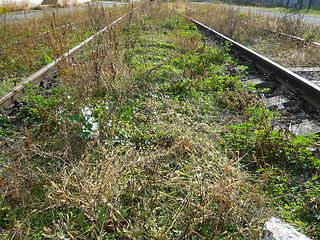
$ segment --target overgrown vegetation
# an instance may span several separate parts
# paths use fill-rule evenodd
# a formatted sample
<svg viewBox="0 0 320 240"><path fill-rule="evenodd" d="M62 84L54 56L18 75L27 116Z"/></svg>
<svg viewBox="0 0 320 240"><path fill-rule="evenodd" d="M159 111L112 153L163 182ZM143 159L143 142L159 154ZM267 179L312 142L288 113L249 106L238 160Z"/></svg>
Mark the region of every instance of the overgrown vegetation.
<svg viewBox="0 0 320 240"><path fill-rule="evenodd" d="M310 42L320 42L320 31L319 26L302 22L303 16L295 17L294 18L288 17L277 18L273 17L267 17L250 10L242 12L235 7L226 6L219 4L204 4L188 3L185 8L179 8L188 15L209 26L227 36L245 45L280 64L287 67L318 67L320 62L319 55L319 48ZM304 45L291 39L278 34L283 33L303 38L308 41L306 45Z"/></svg>
<svg viewBox="0 0 320 240"><path fill-rule="evenodd" d="M260 233L261 225L271 214L284 217L309 235L317 238L319 234L319 181L316 172L319 168L318 155L309 148L316 142L309 138L291 136L287 131L276 131L270 123L277 119L272 112L261 109L260 102L252 92L252 87L241 86L240 81L244 69L228 56L228 44L221 48L214 45L198 33L194 25L175 15L164 5L152 3L145 5L89 44L84 55L78 58L75 63L66 61L59 68L60 85L52 89L42 89L29 86L28 98L24 106L10 116L1 115L0 128L1 189L0 210L0 236L4 238L27 239L124 239L128 238L147 239L207 239L257 239Z"/></svg>
<svg viewBox="0 0 320 240"><path fill-rule="evenodd" d="M249 108L245 115L247 120L239 124L232 124L227 127L228 131L223 137L223 141L222 145L230 148L232 157L236 153L241 156L241 161L249 171L256 174L257 178L263 179L264 189L269 197L273 198L275 206L281 207L280 211L281 215L286 221L300 225L300 229L304 227L308 233L316 239L320 237L319 220L319 168L320 164L319 157L319 153L314 151L314 146L318 146L319 143L315 140L318 136L314 135L310 136L293 136L285 129L280 129L273 124L274 116L270 113L264 110L255 108Z"/></svg>
<svg viewBox="0 0 320 240"><path fill-rule="evenodd" d="M15 85L21 82L25 77L29 76L49 63L53 61L71 48L95 33L103 27L107 25L120 16L124 11L125 7L102 8L89 6L83 10L76 10L63 14L52 14L36 19L26 19L13 23L6 21L5 16L1 16L3 22L0 26L1 35L0 40L0 96L2 96Z"/></svg>

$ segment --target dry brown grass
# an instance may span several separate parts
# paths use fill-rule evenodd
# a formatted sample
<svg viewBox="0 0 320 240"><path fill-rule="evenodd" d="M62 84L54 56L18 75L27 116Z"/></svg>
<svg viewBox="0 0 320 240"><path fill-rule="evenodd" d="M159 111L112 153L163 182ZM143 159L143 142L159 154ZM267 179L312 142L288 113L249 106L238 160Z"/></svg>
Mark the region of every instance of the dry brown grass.
<svg viewBox="0 0 320 240"><path fill-rule="evenodd" d="M88 6L88 9L77 10L64 14L55 14L49 15L33 20L23 20L16 23L8 24L0 24L0 30L4 33L0 37L1 51L0 62L0 73L1 83L0 96L5 93L24 78L30 75L72 48L91 35L95 33L123 14L126 8L114 7L102 9Z"/></svg>
<svg viewBox="0 0 320 240"><path fill-rule="evenodd" d="M5 14L20 11L28 11L30 9L28 1L24 1L19 3L20 4L10 2L8 1L2 1L2 3L0 7L0 14Z"/></svg>
<svg viewBox="0 0 320 240"><path fill-rule="evenodd" d="M213 28L229 37L234 39L258 52L287 67L311 67L318 66L320 61L320 49L311 43L304 46L284 37L280 37L268 31L269 28L277 33L281 32L300 37L305 38L309 41L319 41L320 31L319 26L304 24L301 19L293 20L287 18L275 19L255 14L251 12L240 12L235 8L223 6L216 4L206 4L202 5L196 4L189 4L185 10L186 14Z"/></svg>
<svg viewBox="0 0 320 240"><path fill-rule="evenodd" d="M9 154L2 154L5 166L0 175L6 189L1 196L1 214L7 217L2 235L18 239L46 238L97 239L117 238L130 239L209 239L258 239L261 222L268 216L267 199L262 192L264 179L256 180L243 170L238 157L228 158L216 150L221 141L217 134L223 126L209 121L213 117L225 118L213 99L208 99L208 93L180 101L164 90L185 77L196 78L191 69L169 71L165 81L157 79L168 72L161 68L170 59L188 53L192 54L195 47L202 44L201 39L191 28L186 31L191 37L185 40L180 22L168 10L167 6L155 4L142 6L140 10L93 41L86 50L86 55L59 67L59 78L66 84L59 100L52 96L45 102L57 101L56 105L44 108L40 118L33 120L24 118L25 124L7 144ZM83 130L81 121L75 117L83 106L91 106L99 123L100 135L96 138L87 138L77 135L77 130ZM36 98L38 104L30 108L29 113L36 111L44 100ZM149 62L153 58L159 57L165 50L165 58L158 62ZM162 30L167 22L179 30ZM140 60L141 66L129 68ZM151 54L157 49L157 54Z"/></svg>
<svg viewBox="0 0 320 240"><path fill-rule="evenodd" d="M106 232L118 230L123 231L133 238L137 238L141 234L157 239L168 239L177 225L181 225L179 237L182 238L191 235L206 238L195 233L195 226L209 224L210 234L217 236L223 236L219 226L234 225L244 238L257 239L259 235L259 230L253 231L242 227L244 222L249 222L253 227L260 224L259 220L264 207L264 199L259 194L261 190L250 184L250 177L241 171L236 161L230 160L220 156L207 141L194 143L185 137L178 141L168 150L149 153L138 152L131 149L122 149L109 153L102 147L97 161L89 163L90 153L86 154L76 163L62 169L58 182L50 181L47 186L49 190L48 195L52 208L74 208L79 209L86 219L86 223L94 229L91 236L95 238L102 237ZM74 226L65 218L60 220L59 226L66 226L63 231L74 237L81 238L81 233L73 231ZM104 211L104 222L99 222L97 208ZM58 228L50 231L55 232L62 230ZM176 169L169 166L173 164L177 165ZM156 211L165 211L164 215ZM177 163L174 159L180 159Z"/></svg>

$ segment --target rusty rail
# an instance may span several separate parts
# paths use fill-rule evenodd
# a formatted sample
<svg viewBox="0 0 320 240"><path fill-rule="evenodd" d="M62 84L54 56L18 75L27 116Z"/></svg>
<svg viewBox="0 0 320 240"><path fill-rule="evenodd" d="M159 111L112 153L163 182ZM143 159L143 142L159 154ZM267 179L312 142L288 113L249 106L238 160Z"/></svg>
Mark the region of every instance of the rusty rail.
<svg viewBox="0 0 320 240"><path fill-rule="evenodd" d="M7 114L11 113L16 101L23 96L25 88L24 84L25 85L33 84L34 85L39 85L41 81L52 76L56 70L57 65L62 59L67 58L83 47L95 38L103 33L110 27L128 15L136 10L138 8L134 8L129 12L114 21L107 26L102 29L79 44L65 53L60 57L51 62L27 78L22 82L17 85L10 91L4 96L0 100L0 107L2 111Z"/></svg>
<svg viewBox="0 0 320 240"><path fill-rule="evenodd" d="M299 92L304 99L318 108L320 108L320 88L311 82L307 79L302 77L286 68L254 51L233 40L214 30L200 22L188 17L181 14L172 9L173 11L194 23L201 29L207 32L207 34L219 39L224 42L226 41L230 43L230 50L234 52L243 58L252 63L257 67L267 74L271 75L279 82L291 90L297 92Z"/></svg>

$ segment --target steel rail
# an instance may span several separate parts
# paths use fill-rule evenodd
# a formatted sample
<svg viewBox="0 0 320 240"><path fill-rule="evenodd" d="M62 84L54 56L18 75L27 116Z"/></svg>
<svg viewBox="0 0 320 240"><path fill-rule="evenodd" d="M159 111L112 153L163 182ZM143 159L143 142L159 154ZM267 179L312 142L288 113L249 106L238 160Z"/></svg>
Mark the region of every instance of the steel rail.
<svg viewBox="0 0 320 240"><path fill-rule="evenodd" d="M213 35L217 38L224 42L226 41L231 43L230 50L242 57L253 64L264 72L270 75L283 85L295 92L300 93L303 98L308 102L314 105L318 108L320 108L320 88L308 80L291 71L277 63L248 48L237 42L233 40L214 30L200 22L189 17L183 15L179 13L172 9L173 11L194 23L202 29L206 31L211 35Z"/></svg>
<svg viewBox="0 0 320 240"><path fill-rule="evenodd" d="M65 53L36 72L17 85L4 96L0 100L0 107L2 111L6 114L12 113L12 108L15 104L15 101L22 97L25 89L25 85L29 85L31 84L35 85L39 85L41 81L46 78L50 78L56 70L56 66L61 60L69 57L75 53L95 38L105 32L109 28L116 23L137 9L137 7L125 14L108 25L99 31Z"/></svg>
<svg viewBox="0 0 320 240"><path fill-rule="evenodd" d="M279 36L277 37L283 37L290 38L291 40L299 42L303 44L312 44L318 47L320 47L320 43L318 42L308 41L303 38L296 36L281 32L276 31L271 29L269 29L262 27L257 27L266 31L272 32L270 33L274 34Z"/></svg>
<svg viewBox="0 0 320 240"><path fill-rule="evenodd" d="M303 38L299 37L284 33L280 32L279 31L278 35L283 36L289 38L291 38L293 40L299 41L305 44L308 43L310 43L317 46L318 48L320 45L320 43L318 42L308 41ZM274 33L275 35L276 33L276 31L272 30L268 30Z"/></svg>

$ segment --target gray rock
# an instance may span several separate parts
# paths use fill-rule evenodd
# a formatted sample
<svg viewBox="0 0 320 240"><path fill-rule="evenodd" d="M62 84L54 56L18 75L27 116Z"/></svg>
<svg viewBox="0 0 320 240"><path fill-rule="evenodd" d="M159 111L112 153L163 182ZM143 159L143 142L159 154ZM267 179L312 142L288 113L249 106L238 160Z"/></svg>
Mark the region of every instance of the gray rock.
<svg viewBox="0 0 320 240"><path fill-rule="evenodd" d="M288 224L274 217L273 217L267 221L264 225L261 240L312 240L306 236L305 235L298 232L295 228Z"/></svg>

